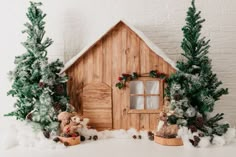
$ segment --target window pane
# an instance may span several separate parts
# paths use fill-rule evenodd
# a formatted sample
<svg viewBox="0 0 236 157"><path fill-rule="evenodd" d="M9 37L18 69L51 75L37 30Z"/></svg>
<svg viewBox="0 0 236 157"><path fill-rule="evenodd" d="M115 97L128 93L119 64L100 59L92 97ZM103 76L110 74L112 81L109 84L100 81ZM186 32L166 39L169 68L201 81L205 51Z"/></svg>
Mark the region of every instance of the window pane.
<svg viewBox="0 0 236 157"><path fill-rule="evenodd" d="M143 86L143 82L141 81L131 81L130 84L130 93L133 94L143 94L144 92Z"/></svg>
<svg viewBox="0 0 236 157"><path fill-rule="evenodd" d="M131 96L130 99L130 108L133 109L144 109L144 97L142 96Z"/></svg>
<svg viewBox="0 0 236 157"><path fill-rule="evenodd" d="M158 109L159 105L159 97L157 96L147 96L146 99L146 108L149 109Z"/></svg>
<svg viewBox="0 0 236 157"><path fill-rule="evenodd" d="M159 81L146 81L145 84L145 90L146 94L159 94Z"/></svg>

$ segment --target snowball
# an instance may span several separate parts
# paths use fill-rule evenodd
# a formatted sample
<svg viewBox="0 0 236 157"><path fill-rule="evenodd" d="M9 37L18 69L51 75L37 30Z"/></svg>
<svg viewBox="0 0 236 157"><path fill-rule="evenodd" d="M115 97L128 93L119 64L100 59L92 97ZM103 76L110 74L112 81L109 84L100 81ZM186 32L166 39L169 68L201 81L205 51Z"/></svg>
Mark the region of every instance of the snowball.
<svg viewBox="0 0 236 157"><path fill-rule="evenodd" d="M226 144L228 144L232 142L236 135L236 129L234 128L228 128L227 132L223 135L226 142Z"/></svg>
<svg viewBox="0 0 236 157"><path fill-rule="evenodd" d="M98 139L107 139L112 138L112 131L106 130L98 132Z"/></svg>
<svg viewBox="0 0 236 157"><path fill-rule="evenodd" d="M184 138L192 139L193 138L193 134L192 133L187 127L183 126L179 128L177 135L177 137Z"/></svg>
<svg viewBox="0 0 236 157"><path fill-rule="evenodd" d="M189 107L185 113L186 116L189 117L194 117L196 114L196 109L193 107Z"/></svg>
<svg viewBox="0 0 236 157"><path fill-rule="evenodd" d="M125 139L132 138L128 135L127 131L126 131L122 129L120 130L116 130L112 131L111 135L112 133L112 138Z"/></svg>
<svg viewBox="0 0 236 157"><path fill-rule="evenodd" d="M139 134L137 130L133 128L132 128L128 130L127 129L127 134L131 137L134 135L138 135Z"/></svg>
<svg viewBox="0 0 236 157"><path fill-rule="evenodd" d="M222 136L214 135L214 137L212 143L213 144L219 146L223 146L226 142L224 138L224 136Z"/></svg>
<svg viewBox="0 0 236 157"><path fill-rule="evenodd" d="M142 139L148 139L148 132L146 131L140 131L139 133L142 137Z"/></svg>
<svg viewBox="0 0 236 157"><path fill-rule="evenodd" d="M25 122L13 120L6 118L3 119L5 120L1 119L1 123L5 125L4 126L1 130L0 143L0 148L4 149L8 149L12 148L16 146L25 147L37 148L50 149L60 149L64 147L65 146L59 143L54 143L56 142L52 141L53 137L52 135L51 139L46 139L41 131L37 131L33 129L29 122Z"/></svg>
<svg viewBox="0 0 236 157"><path fill-rule="evenodd" d="M200 148L204 148L209 146L210 144L210 137L202 137L201 136L200 141L198 145Z"/></svg>
<svg viewBox="0 0 236 157"><path fill-rule="evenodd" d="M186 135L188 135L189 131L187 127L180 127L177 134L178 134L178 137L182 137Z"/></svg>
<svg viewBox="0 0 236 157"><path fill-rule="evenodd" d="M192 133L191 132L188 128L183 126L184 127L180 127L177 134L177 137L182 138L183 143L185 147L192 148L194 147L192 145L189 140L190 139L194 138L193 137Z"/></svg>
<svg viewBox="0 0 236 157"><path fill-rule="evenodd" d="M182 137L183 145L188 148L194 148L194 147L190 142L188 137L187 136L183 136L185 137Z"/></svg>

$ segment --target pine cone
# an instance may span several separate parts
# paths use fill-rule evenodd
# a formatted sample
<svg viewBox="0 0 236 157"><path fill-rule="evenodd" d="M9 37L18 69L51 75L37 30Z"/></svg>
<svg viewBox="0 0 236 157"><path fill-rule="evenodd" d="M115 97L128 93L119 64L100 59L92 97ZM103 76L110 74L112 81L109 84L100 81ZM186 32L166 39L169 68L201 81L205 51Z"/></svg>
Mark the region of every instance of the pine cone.
<svg viewBox="0 0 236 157"><path fill-rule="evenodd" d="M57 137L52 140L57 143L58 142L60 141L60 138Z"/></svg>
<svg viewBox="0 0 236 157"><path fill-rule="evenodd" d="M26 118L31 121L32 121L32 113L29 113Z"/></svg>
<svg viewBox="0 0 236 157"><path fill-rule="evenodd" d="M149 140L152 141L154 141L154 136L149 136Z"/></svg>
<svg viewBox="0 0 236 157"><path fill-rule="evenodd" d="M50 134L49 131L44 130L43 133L43 134L45 137L46 138L50 138Z"/></svg>
<svg viewBox="0 0 236 157"><path fill-rule="evenodd" d="M56 112L59 112L61 109L61 105L59 103L55 103L54 102L53 107Z"/></svg>
<svg viewBox="0 0 236 157"><path fill-rule="evenodd" d="M189 139L189 141L195 148L198 144L195 140Z"/></svg>
<svg viewBox="0 0 236 157"><path fill-rule="evenodd" d="M56 87L56 93L61 94L65 93L64 92L64 88L62 84L58 84Z"/></svg>
<svg viewBox="0 0 236 157"><path fill-rule="evenodd" d="M148 131L148 136L153 136L154 134L150 131Z"/></svg>
<svg viewBox="0 0 236 157"><path fill-rule="evenodd" d="M192 125L191 125L187 128L190 129L192 133L197 132L197 130L196 126Z"/></svg>
<svg viewBox="0 0 236 157"><path fill-rule="evenodd" d="M140 135L137 136L139 137L137 138L142 139L142 136Z"/></svg>
<svg viewBox="0 0 236 157"><path fill-rule="evenodd" d="M94 139L96 141L98 138L97 134L96 136L95 134L93 137L93 141Z"/></svg>
<svg viewBox="0 0 236 157"><path fill-rule="evenodd" d="M204 121L203 117L197 117L195 122L196 126L196 127L201 128L202 128L204 124Z"/></svg>
<svg viewBox="0 0 236 157"><path fill-rule="evenodd" d="M181 99L181 95L176 93L175 95L174 93L174 99L175 101L179 101Z"/></svg>
<svg viewBox="0 0 236 157"><path fill-rule="evenodd" d="M80 136L80 139L82 142L86 140L87 139L83 136Z"/></svg>
<svg viewBox="0 0 236 157"><path fill-rule="evenodd" d="M200 138L199 137L195 135L193 138L194 138L194 142L195 140L198 144L200 142Z"/></svg>
<svg viewBox="0 0 236 157"><path fill-rule="evenodd" d="M154 133L150 131L148 131L148 136L149 140L153 141L154 139Z"/></svg>

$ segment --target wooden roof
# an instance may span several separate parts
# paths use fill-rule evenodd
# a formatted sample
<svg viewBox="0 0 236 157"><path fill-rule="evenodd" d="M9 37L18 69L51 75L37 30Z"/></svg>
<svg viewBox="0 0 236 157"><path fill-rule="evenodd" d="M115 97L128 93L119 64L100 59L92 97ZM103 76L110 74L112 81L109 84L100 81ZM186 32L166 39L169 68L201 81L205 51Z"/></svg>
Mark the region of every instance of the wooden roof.
<svg viewBox="0 0 236 157"><path fill-rule="evenodd" d="M124 20L120 20L111 26L107 31L103 33L93 41L84 48L76 55L67 62L61 72L62 73L66 71L68 69L84 54L99 41L111 31L117 26L121 23L125 25L129 28L139 37L146 43L149 48L159 56L163 58L163 60L170 64L174 69L176 69L175 62L172 60L158 47L149 39L145 36L143 32L140 31L133 26L129 24L125 21Z"/></svg>

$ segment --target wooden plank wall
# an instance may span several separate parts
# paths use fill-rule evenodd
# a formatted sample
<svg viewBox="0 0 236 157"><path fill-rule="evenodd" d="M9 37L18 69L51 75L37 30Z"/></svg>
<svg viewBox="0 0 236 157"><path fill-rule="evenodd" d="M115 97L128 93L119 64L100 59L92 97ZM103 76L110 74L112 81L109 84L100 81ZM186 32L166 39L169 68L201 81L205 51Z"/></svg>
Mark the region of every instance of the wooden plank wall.
<svg viewBox="0 0 236 157"><path fill-rule="evenodd" d="M115 85L119 76L123 73L130 73L134 72L143 73L147 73L151 70L156 69L167 74L175 72L173 68L160 57L155 54L135 33L124 24L121 23L114 28L83 55L67 72L69 76L72 76L68 84L68 90L71 97L71 103L75 105L79 109L79 103L83 103L78 100L80 93L81 84L85 85L90 83L99 82L105 83L112 88L112 115L113 129L127 129L133 127L137 129L154 130L156 127L158 119L158 114L128 114L129 102L129 90L119 90Z"/></svg>

